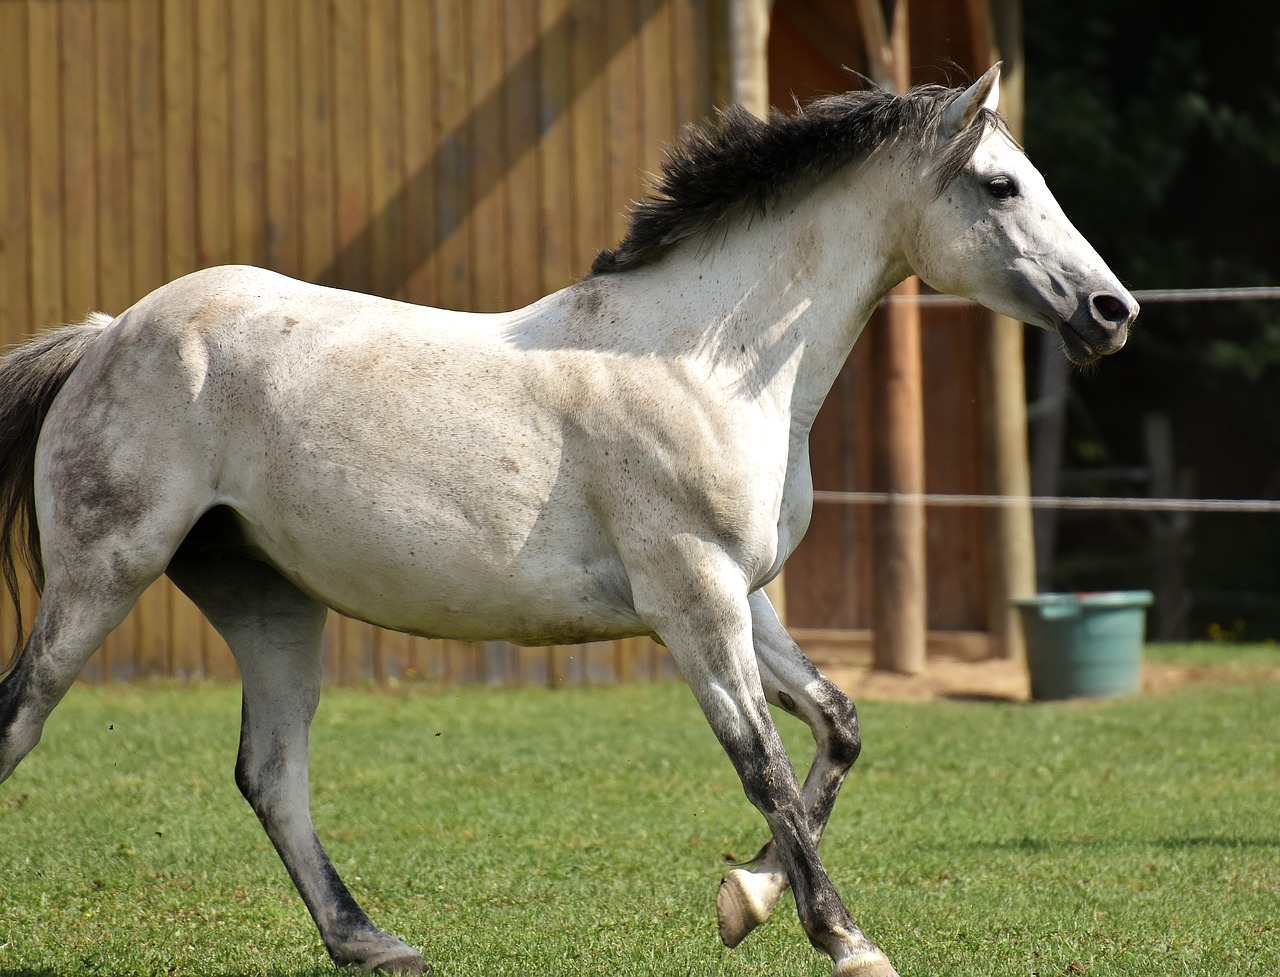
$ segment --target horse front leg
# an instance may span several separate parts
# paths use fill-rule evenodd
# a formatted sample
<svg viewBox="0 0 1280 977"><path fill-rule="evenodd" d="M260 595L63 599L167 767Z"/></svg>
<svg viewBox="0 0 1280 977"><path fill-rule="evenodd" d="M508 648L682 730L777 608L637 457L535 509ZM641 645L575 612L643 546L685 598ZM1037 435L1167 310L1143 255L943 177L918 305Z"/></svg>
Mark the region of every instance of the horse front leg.
<svg viewBox="0 0 1280 977"><path fill-rule="evenodd" d="M817 749L802 790L814 846L819 844L846 775L860 754L861 742L856 709L850 698L821 674L784 629L763 590L750 595L754 648L766 699L803 721L812 729ZM747 935L768 918L790 883L776 842L771 839L750 863L732 870L723 880L717 896L717 912L721 938L728 947L736 947Z"/></svg>
<svg viewBox="0 0 1280 977"><path fill-rule="evenodd" d="M271 568L251 559L176 560L168 570L175 583L187 593L227 641L240 667L243 687L242 725L235 773L237 785L257 816L295 884L335 964L394 974L420 974L429 971L420 952L376 928L343 883L317 836L310 813L308 731L318 705L321 687L320 640L327 609L293 587Z"/></svg>
<svg viewBox="0 0 1280 977"><path fill-rule="evenodd" d="M689 569L667 599L656 598L643 609L679 665L712 728L737 771L747 798L762 813L773 835L777 862L795 892L798 916L811 943L828 954L834 962L833 977L898 977L885 955L854 923L823 867L816 845L809 808L770 714L753 645L752 609L744 592L734 593L734 582L742 580L735 566L723 565L717 572L715 552L704 552L686 564ZM637 608L643 599L637 587Z"/></svg>

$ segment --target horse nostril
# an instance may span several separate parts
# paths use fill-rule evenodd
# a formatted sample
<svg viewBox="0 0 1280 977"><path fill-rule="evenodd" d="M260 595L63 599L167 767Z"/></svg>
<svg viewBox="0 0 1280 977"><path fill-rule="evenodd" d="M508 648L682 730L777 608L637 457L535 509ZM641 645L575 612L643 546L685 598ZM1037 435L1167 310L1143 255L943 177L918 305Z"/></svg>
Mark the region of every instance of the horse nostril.
<svg viewBox="0 0 1280 977"><path fill-rule="evenodd" d="M1096 312L1103 321L1118 325L1128 322L1133 316L1130 304L1113 295L1105 293L1099 293L1093 297L1092 303Z"/></svg>

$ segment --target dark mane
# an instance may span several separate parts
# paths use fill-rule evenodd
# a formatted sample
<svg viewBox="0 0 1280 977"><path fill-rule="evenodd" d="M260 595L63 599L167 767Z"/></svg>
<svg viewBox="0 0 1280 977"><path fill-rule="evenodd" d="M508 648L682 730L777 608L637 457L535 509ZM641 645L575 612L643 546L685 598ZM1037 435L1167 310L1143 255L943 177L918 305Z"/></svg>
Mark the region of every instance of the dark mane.
<svg viewBox="0 0 1280 977"><path fill-rule="evenodd" d="M736 104L718 113L718 124L690 128L664 162L654 192L633 207L626 235L616 249L599 251L591 268L592 275L623 271L645 264L681 241L708 230L743 207L759 213L790 188L816 184L842 166L865 157L879 145L906 132L920 142L931 136L946 105L961 90L929 85L901 95L878 89L837 94L813 101L793 116L775 110L763 121ZM985 127L973 126L951 146L937 168L939 190L952 180L974 151ZM988 125L1004 126L997 115L984 111Z"/></svg>

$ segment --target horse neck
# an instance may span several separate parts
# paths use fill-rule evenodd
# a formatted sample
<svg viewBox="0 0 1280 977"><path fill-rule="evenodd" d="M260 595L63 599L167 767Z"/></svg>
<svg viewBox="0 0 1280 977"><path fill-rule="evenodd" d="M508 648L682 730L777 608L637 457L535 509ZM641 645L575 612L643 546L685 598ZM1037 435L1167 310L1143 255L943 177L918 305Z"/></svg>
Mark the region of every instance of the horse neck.
<svg viewBox="0 0 1280 977"><path fill-rule="evenodd" d="M652 323L671 331L670 342L689 344L689 354L707 360L717 375L728 378L738 393L789 414L793 434L806 434L867 319L885 293L910 273L897 242L898 234L886 197L864 179L837 176L803 199L781 203L762 216L745 217L724 236L684 243L637 280L660 308Z"/></svg>

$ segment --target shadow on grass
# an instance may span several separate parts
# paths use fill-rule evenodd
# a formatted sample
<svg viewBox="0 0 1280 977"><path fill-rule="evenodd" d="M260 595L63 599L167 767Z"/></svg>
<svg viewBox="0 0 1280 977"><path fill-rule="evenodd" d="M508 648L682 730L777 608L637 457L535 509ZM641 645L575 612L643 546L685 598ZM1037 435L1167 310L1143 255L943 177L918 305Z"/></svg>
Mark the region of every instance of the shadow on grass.
<svg viewBox="0 0 1280 977"><path fill-rule="evenodd" d="M339 969L332 966L319 966L314 969L300 971L291 969L269 969L252 971L254 977L333 977L345 974L361 974L359 970L353 968ZM84 973L80 968L64 970L48 968L20 968L12 969L0 965L0 977L69 977ZM230 970L219 972L211 972L206 977L245 977L249 972L242 970Z"/></svg>
<svg viewBox="0 0 1280 977"><path fill-rule="evenodd" d="M1216 848L1227 850L1238 849L1280 849L1280 838L1248 838L1237 835L1194 835L1186 837L1172 837L1136 841L1131 838L1059 838L1055 839L1026 837L1015 840L976 842L968 846L974 849L1013 852L1030 852L1093 851L1111 849L1131 849L1142 846L1175 851Z"/></svg>

